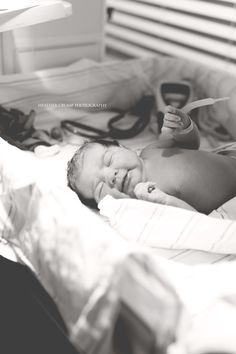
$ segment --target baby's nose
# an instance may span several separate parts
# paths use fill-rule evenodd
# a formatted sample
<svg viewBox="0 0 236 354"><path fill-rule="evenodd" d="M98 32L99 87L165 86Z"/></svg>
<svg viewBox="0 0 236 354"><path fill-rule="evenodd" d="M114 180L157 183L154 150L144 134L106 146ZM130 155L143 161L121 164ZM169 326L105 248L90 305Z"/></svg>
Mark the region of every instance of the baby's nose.
<svg viewBox="0 0 236 354"><path fill-rule="evenodd" d="M113 188L114 187L116 183L117 171L111 171L110 175L109 176L108 182L110 186L111 187Z"/></svg>

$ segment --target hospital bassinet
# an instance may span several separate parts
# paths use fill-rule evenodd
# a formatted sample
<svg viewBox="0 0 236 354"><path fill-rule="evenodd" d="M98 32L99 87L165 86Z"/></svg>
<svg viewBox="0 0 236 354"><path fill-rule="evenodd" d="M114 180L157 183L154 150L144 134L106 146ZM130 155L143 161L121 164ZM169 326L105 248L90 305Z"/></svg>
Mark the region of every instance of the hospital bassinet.
<svg viewBox="0 0 236 354"><path fill-rule="evenodd" d="M134 354L148 352L150 342L154 343L154 353L161 348L164 352L169 349L174 336L184 352L193 353L201 352L197 344L194 317L202 311L207 302L200 303L198 295L189 301L197 287L206 287L203 292L208 300L216 297L227 307L220 296L236 294L236 290L231 281L236 251L236 226L234 221L216 219L170 207L157 206L161 216L155 222L159 223L157 238L140 236L135 220L143 215L146 229L150 226L149 216L155 206L139 201L126 201L120 219L116 219L113 228L81 203L77 197L66 185L66 163L83 139L77 136L75 144L61 144L57 155L45 158L36 157L33 153L22 151L1 139L1 234L7 245L3 252L11 252L10 256L30 267L55 301L67 325L72 343L87 353L123 353L112 336L117 333L120 321L129 328L128 340L132 342ZM64 119L75 119L86 115L80 107L85 104L104 104L111 109L129 110L146 94L155 89L161 80L187 80L192 83L196 98L229 96L230 100L216 107L204 109L205 126L207 117L210 126L220 125L229 133L231 139L236 138L236 88L235 79L226 74L192 62L172 58L155 56L142 59L98 64L88 60L82 60L67 67L50 69L32 73L1 76L0 81L0 103L7 108L13 107L26 112L36 110L36 127L50 129ZM139 136L123 143L138 150L158 137L147 128ZM216 273L221 274L222 286L214 287L216 296L208 293L207 279L216 283ZM181 330L186 307L190 314L188 320L194 324L190 331L191 341L187 331ZM227 351L229 341L222 335L221 347ZM202 268L196 264L219 263L218 269L211 265ZM116 208L113 201L108 201L104 208ZM235 321L234 309L230 324Z"/></svg>

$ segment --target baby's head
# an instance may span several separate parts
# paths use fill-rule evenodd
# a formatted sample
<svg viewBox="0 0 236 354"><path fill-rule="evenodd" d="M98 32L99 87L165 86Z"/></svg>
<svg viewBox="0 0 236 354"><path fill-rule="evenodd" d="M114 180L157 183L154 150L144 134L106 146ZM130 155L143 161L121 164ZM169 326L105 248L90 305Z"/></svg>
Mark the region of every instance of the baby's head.
<svg viewBox="0 0 236 354"><path fill-rule="evenodd" d="M106 195L110 195L116 198L134 197L134 188L136 184L145 180L144 168L143 163L139 156L133 151L121 146L115 141L96 140L91 142L87 142L78 149L72 158L68 163L67 175L69 187L75 191L83 203L93 208L97 207L97 203Z"/></svg>

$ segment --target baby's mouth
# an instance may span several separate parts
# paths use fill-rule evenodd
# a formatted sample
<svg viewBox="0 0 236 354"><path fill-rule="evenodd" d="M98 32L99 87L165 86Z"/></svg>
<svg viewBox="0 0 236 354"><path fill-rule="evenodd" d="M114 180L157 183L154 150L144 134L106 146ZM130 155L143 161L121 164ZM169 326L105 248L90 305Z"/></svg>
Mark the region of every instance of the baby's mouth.
<svg viewBox="0 0 236 354"><path fill-rule="evenodd" d="M123 189L126 189L126 185L127 183L125 182L128 182L128 172L124 175L121 186L121 190L122 192L126 192L127 191Z"/></svg>

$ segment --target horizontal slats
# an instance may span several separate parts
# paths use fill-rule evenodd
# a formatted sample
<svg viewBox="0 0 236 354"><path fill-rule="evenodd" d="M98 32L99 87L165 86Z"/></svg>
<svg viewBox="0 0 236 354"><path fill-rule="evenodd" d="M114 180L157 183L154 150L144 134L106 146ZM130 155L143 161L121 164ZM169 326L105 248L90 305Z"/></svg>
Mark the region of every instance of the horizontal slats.
<svg viewBox="0 0 236 354"><path fill-rule="evenodd" d="M224 57L227 53L229 57L236 60L236 48L231 46L227 43L222 42L185 31L179 29L173 28L157 23L155 23L123 14L116 13L114 15L114 19L113 23L118 25L122 27L128 27L131 29L136 30L157 36L170 41L179 42L180 45L193 46L197 49L202 50L220 55Z"/></svg>
<svg viewBox="0 0 236 354"><path fill-rule="evenodd" d="M228 25L212 22L201 18L197 18L193 16L188 14L178 13L167 9L159 8L152 6L148 6L130 1L110 0L108 2L109 6L113 7L117 10L131 15L145 18L149 19L153 21L160 22L168 24L172 26L178 26L193 31L200 32L214 36L224 39L236 40L236 31L230 31ZM113 16L113 21L116 14L116 10ZM235 13L235 22L236 20L236 11Z"/></svg>
<svg viewBox="0 0 236 354"><path fill-rule="evenodd" d="M168 7L173 9L198 15L210 17L221 20L230 21L235 20L235 17L232 11L232 7L227 7L223 5L218 5L197 0L135 0L141 2L148 4L152 4L158 6Z"/></svg>
<svg viewBox="0 0 236 354"><path fill-rule="evenodd" d="M152 55L156 54L154 52L147 49L141 48L133 44L126 42L124 42L121 38L120 40L116 38L108 38L107 41L109 48L113 49L114 51L121 52L126 55L132 57L143 57ZM234 64L230 63L227 64L220 60L214 59L213 61L211 57L203 55L205 56L201 56L201 60L199 62L205 65L209 65L211 68L215 68L216 69L230 72L232 74L236 75L236 67ZM185 58L191 60L192 58L190 53L189 52L189 56L183 57ZM155 52L161 54L159 50Z"/></svg>
<svg viewBox="0 0 236 354"><path fill-rule="evenodd" d="M115 38L108 37L107 40L107 46L112 49L118 52L121 52L129 56L134 57L140 57L152 55L154 54L154 52L150 50L141 48L135 45L135 44L124 42L123 40Z"/></svg>
<svg viewBox="0 0 236 354"><path fill-rule="evenodd" d="M110 48L113 38L120 39L120 43L124 44L128 42L139 47L147 49L150 54L155 52L164 53L169 55L174 56L185 58L191 60L193 59L198 62L213 67L223 70L226 70L226 67L230 64L221 60L206 54L199 53L199 52L188 48L182 47L172 43L169 43L161 39L151 38L147 35L142 34L129 30L115 27L111 26L107 26L107 34L109 34L110 42ZM118 49L114 45L112 49ZM230 65L230 69L234 67L234 65Z"/></svg>
<svg viewBox="0 0 236 354"><path fill-rule="evenodd" d="M111 21L107 24L106 32L107 36L107 45L112 48L126 54L134 56L141 56L153 53L160 53L185 58L220 69L227 71L236 72L236 0L227 1L225 0L210 1L204 0L107 0L107 5L115 9L114 10Z"/></svg>

